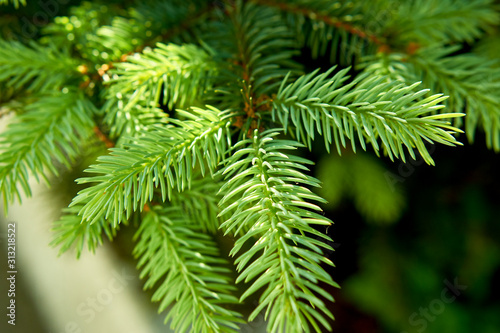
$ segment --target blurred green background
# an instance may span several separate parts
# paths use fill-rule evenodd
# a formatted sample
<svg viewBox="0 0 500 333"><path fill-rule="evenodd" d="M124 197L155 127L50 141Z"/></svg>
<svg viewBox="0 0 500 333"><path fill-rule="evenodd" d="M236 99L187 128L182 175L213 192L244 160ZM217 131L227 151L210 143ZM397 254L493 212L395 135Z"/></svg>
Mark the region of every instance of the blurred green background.
<svg viewBox="0 0 500 333"><path fill-rule="evenodd" d="M416 165L401 162L379 161L369 154L361 155L369 161L361 166L353 166L350 154L345 160L334 157L322 162L335 166L329 170L346 169L350 176L362 179L350 179L345 193L328 212L336 224L328 230L338 245L331 257L338 267L333 272L343 289L336 292L338 301L334 309L337 332L460 332L500 332L500 217L500 157L479 144L467 145L457 148L437 147L432 155L437 165L432 167L413 161ZM328 168L319 163L318 173L328 192L328 184L335 176L326 177ZM358 168L367 168L366 172L352 172ZM358 190L360 181L367 186ZM365 200L364 196L372 196L373 200Z"/></svg>

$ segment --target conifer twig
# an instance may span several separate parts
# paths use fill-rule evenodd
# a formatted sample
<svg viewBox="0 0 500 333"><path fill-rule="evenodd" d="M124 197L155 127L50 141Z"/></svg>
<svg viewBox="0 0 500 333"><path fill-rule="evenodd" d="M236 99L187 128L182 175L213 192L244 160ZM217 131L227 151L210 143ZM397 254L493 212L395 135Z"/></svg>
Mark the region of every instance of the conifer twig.
<svg viewBox="0 0 500 333"><path fill-rule="evenodd" d="M346 31L363 39L365 39L377 45L382 49L390 49L388 44L384 42L381 38L364 30L364 29L355 26L335 17L331 17L307 8L302 8L282 2L263 0L249 0L252 2L261 5L279 8L281 11L304 15L307 17L314 17L315 20L323 22L329 26L333 26Z"/></svg>

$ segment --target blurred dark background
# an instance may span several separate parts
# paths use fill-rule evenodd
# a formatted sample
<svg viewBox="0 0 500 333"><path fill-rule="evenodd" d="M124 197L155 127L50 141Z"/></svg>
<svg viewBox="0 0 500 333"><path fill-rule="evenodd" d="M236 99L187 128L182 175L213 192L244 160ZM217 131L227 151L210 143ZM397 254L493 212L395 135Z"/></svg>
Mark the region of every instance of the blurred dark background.
<svg viewBox="0 0 500 333"><path fill-rule="evenodd" d="M481 138L477 138L476 143L453 148L437 146L432 156L436 163L435 167L383 160L383 164L402 192L406 203L399 219L385 224L369 223L361 216L351 200L343 199L336 209L328 210L328 214L335 223L329 231L338 246L331 258L337 266L332 273L343 288L335 291L337 302L333 309L336 316L336 332L459 332L500 332L500 222L499 214L500 208L500 156L486 149L481 142ZM450 284L458 289L457 296L451 301L454 291ZM461 141L467 142L464 136Z"/></svg>

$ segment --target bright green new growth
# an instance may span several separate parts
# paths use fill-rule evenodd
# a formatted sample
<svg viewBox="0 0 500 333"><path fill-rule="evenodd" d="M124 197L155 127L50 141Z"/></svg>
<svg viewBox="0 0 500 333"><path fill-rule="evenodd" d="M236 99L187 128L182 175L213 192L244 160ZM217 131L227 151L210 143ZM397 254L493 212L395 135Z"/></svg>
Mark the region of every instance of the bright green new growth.
<svg viewBox="0 0 500 333"><path fill-rule="evenodd" d="M220 226L228 233L243 234L235 243L230 255L236 255L248 240L259 238L251 248L236 259L237 269L240 273L236 282L256 280L241 297L242 301L263 287L268 286L260 298L260 303L250 315L249 320L255 319L262 309L266 309L265 316L270 318L268 326L272 332L290 332L298 329L309 331L308 322L319 332L318 321L330 330L330 326L321 313L334 318L323 302L314 292L333 302L333 297L315 285L319 282L337 286L330 276L321 268L320 263L334 264L322 255L322 248L333 250L321 240L330 240L327 236L315 230L312 226L329 226L332 222L320 214L321 208L309 201L324 202L324 200L302 185L319 187L319 181L302 173L301 170L309 170L303 165L313 163L305 159L286 154L287 150L295 149L301 145L294 141L277 140L273 138L280 133L274 129L259 134L255 129L252 140L243 140L234 146L235 151L227 161L222 173L229 180L219 191L226 193L220 203L229 205L219 214L231 216ZM251 262L255 255L260 256Z"/></svg>
<svg viewBox="0 0 500 333"><path fill-rule="evenodd" d="M163 280L153 296L153 301L160 301L160 312L173 305L164 321L170 321L173 328L178 331L185 331L192 325L191 329L196 332L236 332L241 315L234 311L225 308L221 305L236 304L239 300L230 294L236 289L229 282L229 272L227 260L220 258L218 250L215 243L210 236L202 233L198 224L190 222L186 217L183 210L175 206L162 208L156 206L147 212L135 236L138 240L134 253L135 257L140 257L138 264L142 269L140 277L149 276L144 288L152 288L158 281Z"/></svg>
<svg viewBox="0 0 500 333"><path fill-rule="evenodd" d="M384 150L393 161L393 156L405 160L405 154L402 147L404 145L411 156L415 159L413 149L417 148L427 163L434 164L424 145L424 141L453 145L456 141L452 135L458 130L440 119L464 116L462 114L442 114L422 116L443 108L439 103L448 97L440 95L434 95L421 99L429 90L413 91L419 83L408 86L391 81L382 76L367 77L363 74L349 84L342 84L349 78L345 76L347 69L340 71L331 80L327 77L334 68L325 73L315 76L317 71L301 77L292 84L281 88L273 102L273 118L277 116L286 128L290 118L296 130L296 137L310 146L316 129L324 138L327 150L334 140L340 155L340 142L345 148L346 136L351 142L355 152L355 140L358 139L363 149L366 150L366 141L371 143L376 152L380 150L378 140L381 139Z"/></svg>
<svg viewBox="0 0 500 333"><path fill-rule="evenodd" d="M55 92L49 95L41 95L37 101L25 107L26 113L18 116L13 124L2 134L0 144L3 149L0 159L0 191L5 202L5 207L16 198L20 201L22 189L25 195L30 196L31 192L28 182L28 173L33 174L37 180L41 177L49 183L46 175L59 175L57 165L61 164L68 168L74 160L80 154L79 147L79 142L87 140L90 135L93 124L92 113L95 108L93 104L79 93L75 92Z"/></svg>
<svg viewBox="0 0 500 333"><path fill-rule="evenodd" d="M155 288L153 300L159 302L160 311L168 310L166 321L178 332L235 332L243 321L239 306L255 294L260 297L247 321L264 314L269 332L320 332L331 329L330 295L325 286L338 287L326 269L334 265L324 254L331 249L326 231L331 222L318 206L347 192L365 214L386 223L398 215L396 210L380 214L381 207L397 199L386 192L376 191L380 184L367 182L362 174L382 174L371 160L349 156L344 167L333 163L319 174L347 178L354 169L360 176L351 178L352 189L342 181L327 181L336 190L319 192L320 181L309 174L310 161L300 156L304 150L324 145L339 164L344 160L337 155L349 148L371 146L377 155L406 161L408 155L434 165L429 148L431 144L458 145L460 118L466 114L465 131L471 143L479 129L484 131L488 147L500 150L500 67L482 43L472 54L461 49L461 42L473 43L487 34L500 19L491 1L439 0L393 1L389 10L386 1L333 2L329 0L252 0L248 1L154 0L122 8L90 3L71 8L69 17L58 17L42 31L43 39L27 42L0 39L0 86L8 92L0 94L0 114L17 113L0 140L0 191L6 206L30 192L28 175L47 180L70 168L85 149L85 142L95 133L109 148L76 182L83 186L54 228L54 244L63 252L73 247L79 257L86 246L92 252L107 238L112 241L122 224L137 228L134 253L146 288ZM219 253L215 240L219 231L235 240L229 257L235 257L234 264ZM298 56L328 59L327 67L309 71ZM233 286L248 283L247 289L240 292ZM369 206L370 197L381 194L378 201ZM231 277L232 269L238 274L235 282ZM465 13L469 20L460 24Z"/></svg>

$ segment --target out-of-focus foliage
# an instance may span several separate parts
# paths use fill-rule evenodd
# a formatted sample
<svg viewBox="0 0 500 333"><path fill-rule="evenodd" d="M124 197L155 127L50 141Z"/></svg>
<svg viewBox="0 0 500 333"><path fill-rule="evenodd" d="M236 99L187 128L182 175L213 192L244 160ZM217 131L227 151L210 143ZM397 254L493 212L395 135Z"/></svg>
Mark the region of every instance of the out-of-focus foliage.
<svg viewBox="0 0 500 333"><path fill-rule="evenodd" d="M317 176L322 182L322 186L318 191L328 202L326 206L329 209L334 209L340 205L344 199L352 200L356 208L368 222L379 224L388 224L397 222L401 216L406 203L401 187L393 184L390 179L392 175L381 165L379 161L367 154L360 153L355 155L350 152L341 156L331 155L320 160L316 170Z"/></svg>
<svg viewBox="0 0 500 333"><path fill-rule="evenodd" d="M26 0L0 0L0 5L5 5L10 3L11 4L16 8L17 8L21 5L25 6L26 4Z"/></svg>
<svg viewBox="0 0 500 333"><path fill-rule="evenodd" d="M405 183L411 205L399 224L391 227L365 229L362 237L364 241L360 243L359 272L342 283L346 297L365 312L377 318L385 332L455 332L459 333L478 332L497 332L500 325L500 292L497 283L500 273L500 226L498 222L498 205L500 178L494 172L500 165L499 156L489 159L483 152L474 152L474 146L469 148L459 156L450 156L441 172L436 172L420 167ZM473 166L468 159L479 161L479 165Z"/></svg>

